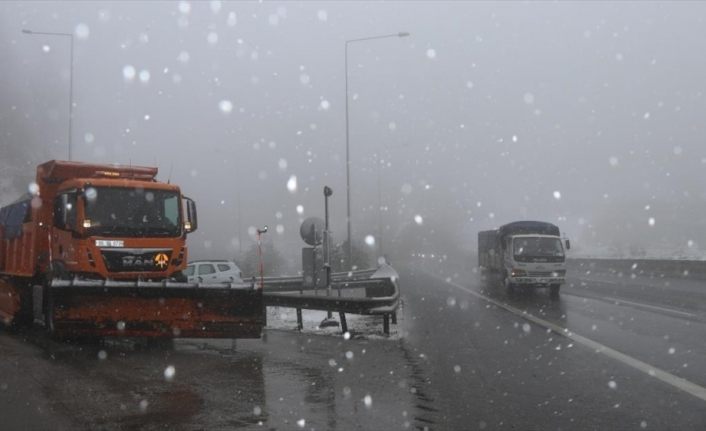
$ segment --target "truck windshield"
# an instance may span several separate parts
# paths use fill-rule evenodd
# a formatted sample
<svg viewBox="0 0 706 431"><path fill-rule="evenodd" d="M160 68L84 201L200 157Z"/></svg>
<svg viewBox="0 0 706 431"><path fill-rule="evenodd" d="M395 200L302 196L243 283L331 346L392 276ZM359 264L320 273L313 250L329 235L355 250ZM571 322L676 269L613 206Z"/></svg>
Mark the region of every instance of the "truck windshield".
<svg viewBox="0 0 706 431"><path fill-rule="evenodd" d="M554 257L563 256L564 254L563 248L560 239L556 238L538 237L528 237L526 238L515 238L513 242L514 254L515 256L528 257Z"/></svg>
<svg viewBox="0 0 706 431"><path fill-rule="evenodd" d="M181 220L179 208L179 193L171 191L136 188L108 187L92 187L85 190L84 197L86 218L84 223L89 235L98 235L110 237L147 237L156 236L175 237L181 234Z"/></svg>

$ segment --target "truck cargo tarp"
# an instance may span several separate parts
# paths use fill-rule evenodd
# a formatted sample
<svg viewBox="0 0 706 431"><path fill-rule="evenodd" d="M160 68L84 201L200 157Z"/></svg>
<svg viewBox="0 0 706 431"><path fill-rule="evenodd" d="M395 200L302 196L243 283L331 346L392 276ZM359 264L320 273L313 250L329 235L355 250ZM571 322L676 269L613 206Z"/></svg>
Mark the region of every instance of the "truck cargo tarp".
<svg viewBox="0 0 706 431"><path fill-rule="evenodd" d="M12 239L21 236L22 230L22 225L26 219L30 208L30 200L23 200L7 206L0 209L0 224L4 229L5 234L4 235L6 239Z"/></svg>
<svg viewBox="0 0 706 431"><path fill-rule="evenodd" d="M550 223L537 221L519 221L503 225L498 229L500 236L513 235L532 234L547 235L560 236L559 228L555 225Z"/></svg>

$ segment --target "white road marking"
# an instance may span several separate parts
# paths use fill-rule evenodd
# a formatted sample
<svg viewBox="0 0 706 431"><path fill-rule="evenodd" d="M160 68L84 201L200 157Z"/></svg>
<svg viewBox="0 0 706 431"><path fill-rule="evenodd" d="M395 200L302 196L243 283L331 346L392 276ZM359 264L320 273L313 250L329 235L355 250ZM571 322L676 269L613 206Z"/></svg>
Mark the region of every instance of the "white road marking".
<svg viewBox="0 0 706 431"><path fill-rule="evenodd" d="M608 297L583 296L579 294L575 295L568 292L567 295L585 297L600 300L604 300L632 305L638 307L642 307L650 309L657 310L668 313L672 313L690 317L696 317L696 314L678 310L673 308L664 307L658 306L626 300L618 298ZM597 282L599 283L617 285L622 285L623 283L607 281L577 278L573 279L585 283Z"/></svg>
<svg viewBox="0 0 706 431"><path fill-rule="evenodd" d="M706 401L706 388L682 378L669 373L651 365L587 338L555 324L537 317L532 314L501 302L497 301L478 292L467 288L458 284L438 278L452 286L478 297L518 316L543 327L583 345L595 351L620 362L659 380L685 392L703 401Z"/></svg>
<svg viewBox="0 0 706 431"><path fill-rule="evenodd" d="M647 308L661 311L669 313L673 313L682 315L690 317L695 317L696 315L692 313L685 312L670 308L652 305L642 303L634 302L618 298L608 297L603 298L608 301L612 301L618 303L622 303L639 307L643 307Z"/></svg>

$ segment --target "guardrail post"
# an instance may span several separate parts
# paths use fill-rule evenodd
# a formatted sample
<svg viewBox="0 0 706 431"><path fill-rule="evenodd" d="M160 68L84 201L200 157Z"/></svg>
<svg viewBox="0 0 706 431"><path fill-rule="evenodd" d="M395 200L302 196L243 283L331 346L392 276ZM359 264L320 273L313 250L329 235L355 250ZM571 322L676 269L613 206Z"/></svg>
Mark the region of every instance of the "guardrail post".
<svg viewBox="0 0 706 431"><path fill-rule="evenodd" d="M301 308L297 308L296 310L297 318L297 326L299 331L303 330L303 323L302 312Z"/></svg>
<svg viewBox="0 0 706 431"><path fill-rule="evenodd" d="M390 331L390 315L388 314L384 314L383 317L383 331L385 335L389 335Z"/></svg>
<svg viewBox="0 0 706 431"><path fill-rule="evenodd" d="M344 333L348 332L347 322L346 320L345 313L341 312L339 314L342 330L343 334Z"/></svg>
<svg viewBox="0 0 706 431"><path fill-rule="evenodd" d="M392 324L397 324L397 315L396 311L391 314L392 322Z"/></svg>

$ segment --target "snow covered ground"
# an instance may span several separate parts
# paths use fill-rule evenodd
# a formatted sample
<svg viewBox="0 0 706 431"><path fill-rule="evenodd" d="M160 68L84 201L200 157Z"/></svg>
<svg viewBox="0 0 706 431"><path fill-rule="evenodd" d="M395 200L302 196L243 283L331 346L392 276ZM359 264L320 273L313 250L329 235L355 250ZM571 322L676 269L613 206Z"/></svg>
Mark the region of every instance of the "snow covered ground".
<svg viewBox="0 0 706 431"><path fill-rule="evenodd" d="M405 337L404 320L401 304L397 314L397 324L390 324L390 336L385 335L383 331L383 316L369 316L350 314L345 315L348 327L348 334L342 334L338 312L333 314L333 319L339 322L339 326L333 326L321 327L320 325L327 316L327 311L302 310L303 328L302 333L314 334L357 339L363 338L368 339L392 339L397 340ZM297 324L296 309L281 307L267 307L267 329L273 329L297 331Z"/></svg>

